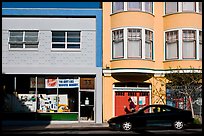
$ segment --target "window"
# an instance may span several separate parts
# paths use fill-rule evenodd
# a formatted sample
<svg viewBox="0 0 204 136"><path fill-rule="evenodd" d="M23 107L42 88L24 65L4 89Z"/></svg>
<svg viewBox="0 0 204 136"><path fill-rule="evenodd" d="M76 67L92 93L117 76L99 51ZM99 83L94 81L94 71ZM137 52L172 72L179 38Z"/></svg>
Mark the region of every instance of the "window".
<svg viewBox="0 0 204 136"><path fill-rule="evenodd" d="M202 13L202 2L199 2L199 12Z"/></svg>
<svg viewBox="0 0 204 136"><path fill-rule="evenodd" d="M10 31L10 35L9 40L10 49L18 49L33 48L38 48L38 31Z"/></svg>
<svg viewBox="0 0 204 136"><path fill-rule="evenodd" d="M167 2L165 3L166 9L165 7L166 11L165 12L166 14L175 13L178 11L178 7L177 2Z"/></svg>
<svg viewBox="0 0 204 136"><path fill-rule="evenodd" d="M128 41L127 45L128 53L128 58L133 58L135 57L140 58L142 57L141 53L142 55L142 30L140 29L128 29Z"/></svg>
<svg viewBox="0 0 204 136"><path fill-rule="evenodd" d="M145 59L152 59L152 52L153 38L153 32L148 30L145 30Z"/></svg>
<svg viewBox="0 0 204 136"><path fill-rule="evenodd" d="M196 52L196 33L195 35L196 31L194 30L183 30L182 39L183 37L183 52L182 50L183 54L183 59L194 58L196 58L196 54L195 56Z"/></svg>
<svg viewBox="0 0 204 136"><path fill-rule="evenodd" d="M195 2L182 2L182 11L188 11L195 12L195 6L196 8Z"/></svg>
<svg viewBox="0 0 204 136"><path fill-rule="evenodd" d="M52 49L80 49L80 31L70 31L66 32L62 31L53 31L52 34Z"/></svg>
<svg viewBox="0 0 204 136"><path fill-rule="evenodd" d="M202 31L199 31L199 58L202 59Z"/></svg>
<svg viewBox="0 0 204 136"><path fill-rule="evenodd" d="M145 2L145 11L148 12L152 13L153 11L152 6L153 8L153 2Z"/></svg>
<svg viewBox="0 0 204 136"><path fill-rule="evenodd" d="M113 37L113 58L123 58L124 56L124 52L123 54L124 50L124 45L123 34L123 30L121 29L122 30L117 30L113 31L112 35Z"/></svg>
<svg viewBox="0 0 204 136"><path fill-rule="evenodd" d="M114 10L111 12L115 13L116 12L123 11L124 9L124 2L113 2L112 9Z"/></svg>
<svg viewBox="0 0 204 136"><path fill-rule="evenodd" d="M142 2L128 2L128 10L136 10L141 11L142 9Z"/></svg>
<svg viewBox="0 0 204 136"><path fill-rule="evenodd" d="M178 59L178 31L169 31L171 32L166 32L166 59Z"/></svg>
<svg viewBox="0 0 204 136"><path fill-rule="evenodd" d="M146 12L153 13L153 2L112 2L112 13L114 13L122 11L142 11Z"/></svg>

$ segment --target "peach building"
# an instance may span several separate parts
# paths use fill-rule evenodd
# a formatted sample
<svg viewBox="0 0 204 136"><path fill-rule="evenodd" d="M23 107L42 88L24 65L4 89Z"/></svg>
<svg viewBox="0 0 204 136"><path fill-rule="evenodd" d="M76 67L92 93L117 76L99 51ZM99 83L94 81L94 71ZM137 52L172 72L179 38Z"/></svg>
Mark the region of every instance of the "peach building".
<svg viewBox="0 0 204 136"><path fill-rule="evenodd" d="M202 70L202 2L102 2L103 16L103 121L105 122L112 117L118 115L125 114L123 108L124 106L128 106L128 98L131 97L136 105L136 111L146 105L159 103L160 104L166 104L167 101L166 96L166 81L164 77L165 73L168 73L170 68L175 70L179 67L186 70L190 70L192 67L198 70Z"/></svg>

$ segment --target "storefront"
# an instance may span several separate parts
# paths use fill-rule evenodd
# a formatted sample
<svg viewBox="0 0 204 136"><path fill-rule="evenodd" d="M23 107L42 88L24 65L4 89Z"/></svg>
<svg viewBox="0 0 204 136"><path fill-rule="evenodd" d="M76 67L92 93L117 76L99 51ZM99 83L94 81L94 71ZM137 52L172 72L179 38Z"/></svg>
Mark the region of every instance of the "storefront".
<svg viewBox="0 0 204 136"><path fill-rule="evenodd" d="M150 98L151 94L151 85L147 83L134 83L128 82L130 83L115 83L113 89L114 93L115 105L114 103L115 109L114 108L115 115L113 116L117 116L126 114L124 110L124 106L128 107L129 109L129 104L128 99L131 98L136 106L136 111L137 111L143 107L149 105L151 102Z"/></svg>
<svg viewBox="0 0 204 136"><path fill-rule="evenodd" d="M88 121L95 122L96 120L96 87L96 75L35 75L20 75L3 75L4 95L4 101L3 112L8 115L12 115L16 116L16 119L25 115L30 116L25 119L48 120L58 120L77 121L81 122L84 121Z"/></svg>

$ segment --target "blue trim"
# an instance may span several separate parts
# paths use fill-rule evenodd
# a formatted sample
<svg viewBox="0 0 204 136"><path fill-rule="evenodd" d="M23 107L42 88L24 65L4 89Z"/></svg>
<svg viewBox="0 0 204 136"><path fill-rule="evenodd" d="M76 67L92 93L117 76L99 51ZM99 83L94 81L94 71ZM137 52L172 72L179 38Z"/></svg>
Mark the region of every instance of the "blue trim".
<svg viewBox="0 0 204 136"><path fill-rule="evenodd" d="M2 2L2 8L96 8L94 9L98 8L101 8L100 3L101 2Z"/></svg>
<svg viewBox="0 0 204 136"><path fill-rule="evenodd" d="M53 16L51 17L58 16L79 16L92 16L96 17L96 67L102 67L102 10L100 9L94 10L76 9L50 9L46 8L38 9L28 9L30 8L24 9L7 9L3 8L2 11L2 16Z"/></svg>

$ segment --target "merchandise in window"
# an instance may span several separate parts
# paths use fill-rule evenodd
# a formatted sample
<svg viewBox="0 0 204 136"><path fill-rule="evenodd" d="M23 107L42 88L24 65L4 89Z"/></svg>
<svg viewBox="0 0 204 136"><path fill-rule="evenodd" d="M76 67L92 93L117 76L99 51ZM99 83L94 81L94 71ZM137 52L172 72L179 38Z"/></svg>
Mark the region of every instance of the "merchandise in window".
<svg viewBox="0 0 204 136"><path fill-rule="evenodd" d="M70 31L66 32L62 31L53 31L52 34L52 49L80 49L80 31Z"/></svg>
<svg viewBox="0 0 204 136"><path fill-rule="evenodd" d="M169 31L171 32L166 32L166 59L178 59L178 31Z"/></svg>
<svg viewBox="0 0 204 136"><path fill-rule="evenodd" d="M128 10L136 10L141 11L142 9L142 2L128 2Z"/></svg>
<svg viewBox="0 0 204 136"><path fill-rule="evenodd" d="M124 9L124 2L112 2L112 11L113 13L117 12L125 10Z"/></svg>
<svg viewBox="0 0 204 136"><path fill-rule="evenodd" d="M123 54L124 50L124 45L123 34L123 30L115 30L115 32L114 30L112 34L113 38L113 58L123 58L124 56L124 52Z"/></svg>
<svg viewBox="0 0 204 136"><path fill-rule="evenodd" d="M174 13L178 12L178 2L165 2L165 13L167 14Z"/></svg>
<svg viewBox="0 0 204 136"><path fill-rule="evenodd" d="M150 30L145 30L145 59L152 59L152 52L153 38L153 32L149 31Z"/></svg>
<svg viewBox="0 0 204 136"><path fill-rule="evenodd" d="M199 31L199 52L200 50L199 54L199 58L202 59L202 31Z"/></svg>
<svg viewBox="0 0 204 136"><path fill-rule="evenodd" d="M11 30L10 33L9 41L10 49L18 49L33 48L38 48L38 31L15 31Z"/></svg>
<svg viewBox="0 0 204 136"><path fill-rule="evenodd" d="M195 35L196 31L194 30L183 30L182 39L183 37L183 52L182 50L183 54L183 59L195 59L196 57L196 34Z"/></svg>
<svg viewBox="0 0 204 136"><path fill-rule="evenodd" d="M139 29L128 29L128 41L127 45L128 51L128 58L140 58L142 57L141 53L142 55L142 33L141 31L143 30Z"/></svg>

